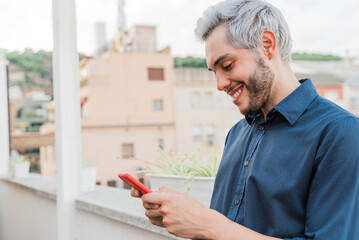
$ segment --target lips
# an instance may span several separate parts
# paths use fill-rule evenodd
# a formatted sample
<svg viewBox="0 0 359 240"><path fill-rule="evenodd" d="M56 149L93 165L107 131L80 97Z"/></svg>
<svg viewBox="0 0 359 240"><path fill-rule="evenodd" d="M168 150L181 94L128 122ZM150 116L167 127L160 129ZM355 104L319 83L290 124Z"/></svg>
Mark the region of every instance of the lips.
<svg viewBox="0 0 359 240"><path fill-rule="evenodd" d="M234 103L238 102L238 100L242 92L242 91L244 84L240 84L236 86L235 85L234 89L233 89L228 92L228 96L229 94L232 98Z"/></svg>

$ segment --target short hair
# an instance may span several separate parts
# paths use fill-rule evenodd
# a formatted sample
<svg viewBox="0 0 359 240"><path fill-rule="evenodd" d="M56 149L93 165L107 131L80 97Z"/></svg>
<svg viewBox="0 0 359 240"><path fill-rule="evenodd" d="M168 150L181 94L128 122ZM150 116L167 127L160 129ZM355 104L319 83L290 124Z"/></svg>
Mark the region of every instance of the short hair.
<svg viewBox="0 0 359 240"><path fill-rule="evenodd" d="M238 48L243 48L251 50L256 50L261 40L263 31L268 30L273 32L276 38L280 54L283 61L289 63L291 58L292 39L291 38L288 26L281 12L275 7L269 3L261 0L228 0L209 7L197 21L197 26L195 30L195 34L198 39L205 41L207 38L218 25L225 24L227 27L227 39L230 44Z"/></svg>

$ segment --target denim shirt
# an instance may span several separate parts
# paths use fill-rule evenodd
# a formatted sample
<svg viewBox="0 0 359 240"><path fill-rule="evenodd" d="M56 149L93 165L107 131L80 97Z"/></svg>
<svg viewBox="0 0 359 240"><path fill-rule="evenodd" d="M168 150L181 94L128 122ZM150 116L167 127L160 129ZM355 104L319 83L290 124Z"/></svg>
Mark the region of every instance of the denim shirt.
<svg viewBox="0 0 359 240"><path fill-rule="evenodd" d="M324 240L359 239L359 123L358 118L331 102L319 96L310 79L301 80L301 85L268 113L265 121L262 114L253 114L238 122L229 132L226 141L224 152L216 180L211 203L211 208L223 214L231 220L262 234L275 237L300 240L307 239Z"/></svg>

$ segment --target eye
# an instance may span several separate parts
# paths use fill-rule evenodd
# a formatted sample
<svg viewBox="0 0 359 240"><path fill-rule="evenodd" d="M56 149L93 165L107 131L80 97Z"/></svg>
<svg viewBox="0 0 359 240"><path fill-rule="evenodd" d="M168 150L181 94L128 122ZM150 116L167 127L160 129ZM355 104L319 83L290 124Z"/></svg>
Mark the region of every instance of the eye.
<svg viewBox="0 0 359 240"><path fill-rule="evenodd" d="M223 68L226 72L227 71L231 70L233 63L229 63L229 64L223 66Z"/></svg>

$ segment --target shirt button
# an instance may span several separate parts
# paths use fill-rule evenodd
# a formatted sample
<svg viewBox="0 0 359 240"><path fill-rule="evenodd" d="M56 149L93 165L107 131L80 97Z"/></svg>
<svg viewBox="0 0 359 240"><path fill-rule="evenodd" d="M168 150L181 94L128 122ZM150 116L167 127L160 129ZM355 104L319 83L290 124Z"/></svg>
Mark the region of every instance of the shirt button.
<svg viewBox="0 0 359 240"><path fill-rule="evenodd" d="M243 164L246 166L250 165L249 164L249 161L247 161Z"/></svg>
<svg viewBox="0 0 359 240"><path fill-rule="evenodd" d="M260 125L259 128L260 131L263 131L264 130L264 126L262 125Z"/></svg>
<svg viewBox="0 0 359 240"><path fill-rule="evenodd" d="M237 199L234 201L235 205L238 205L240 201L238 200L240 199Z"/></svg>

